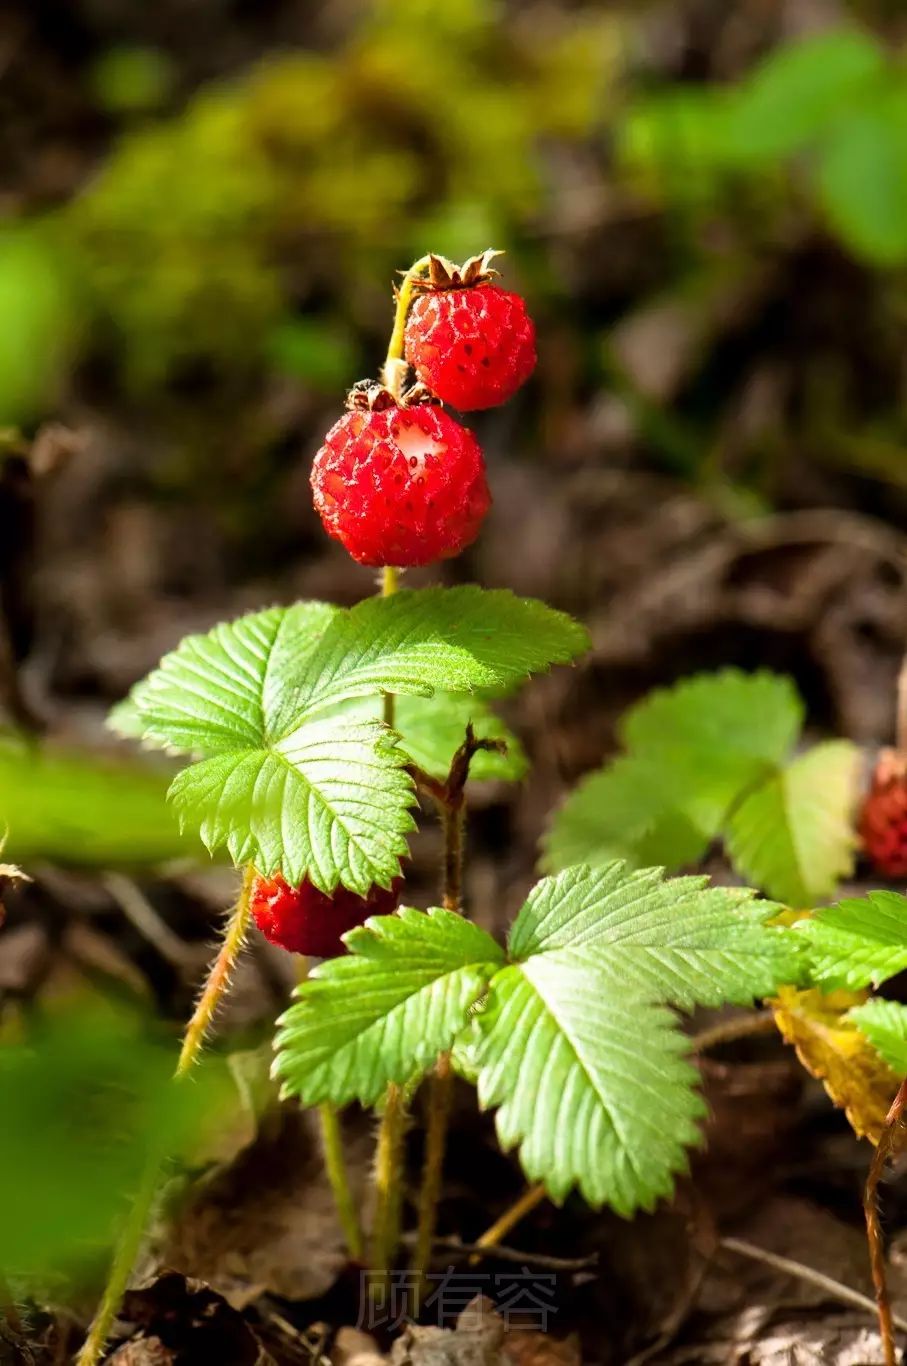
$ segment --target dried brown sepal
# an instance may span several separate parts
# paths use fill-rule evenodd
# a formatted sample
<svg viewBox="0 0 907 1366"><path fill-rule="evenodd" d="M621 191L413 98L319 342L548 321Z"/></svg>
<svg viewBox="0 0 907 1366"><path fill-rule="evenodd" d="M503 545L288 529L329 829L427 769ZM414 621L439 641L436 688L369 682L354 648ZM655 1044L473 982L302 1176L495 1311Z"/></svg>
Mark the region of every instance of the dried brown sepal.
<svg viewBox="0 0 907 1366"><path fill-rule="evenodd" d="M504 253L494 249L488 249L481 254L471 257L460 266L443 257L430 254L427 276L417 278L413 282L413 289L423 292L449 290L473 287L486 283L500 273L491 267L491 260Z"/></svg>
<svg viewBox="0 0 907 1366"><path fill-rule="evenodd" d="M356 383L347 395L346 406L349 410L380 412L392 407L412 407L428 405L440 406L441 401L423 384L417 383L404 392L399 399L394 394L386 385L374 380L365 379Z"/></svg>
<svg viewBox="0 0 907 1366"><path fill-rule="evenodd" d="M359 410L379 412L397 405L397 400L392 392L384 385L377 381L369 379L364 379L357 382L348 393L346 400L346 407L351 410Z"/></svg>

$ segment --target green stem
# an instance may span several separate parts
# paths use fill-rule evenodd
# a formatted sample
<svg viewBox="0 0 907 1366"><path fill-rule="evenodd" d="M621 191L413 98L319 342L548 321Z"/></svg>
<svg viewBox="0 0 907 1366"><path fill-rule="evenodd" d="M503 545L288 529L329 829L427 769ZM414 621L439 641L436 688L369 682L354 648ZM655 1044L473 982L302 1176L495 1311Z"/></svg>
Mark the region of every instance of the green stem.
<svg viewBox="0 0 907 1366"><path fill-rule="evenodd" d="M888 1288L885 1250L878 1205L878 1190L888 1159L893 1151L907 1105L907 1078L901 1084L889 1111L872 1160L864 1190L863 1200L872 1278L875 1291L885 1366L896 1366L898 1355L895 1342L892 1310Z"/></svg>
<svg viewBox="0 0 907 1366"><path fill-rule="evenodd" d="M506 1210L485 1232L475 1243L475 1248L484 1251L497 1245L510 1231L519 1222L542 1202L546 1196L546 1190L542 1182L528 1188L519 1199ZM470 1264L474 1264L481 1260L481 1253L477 1249L470 1258Z"/></svg>
<svg viewBox="0 0 907 1366"><path fill-rule="evenodd" d="M407 317L417 279L428 266L430 261L429 256L423 256L409 268L397 293L395 316L386 358L382 371L382 380L385 386L395 397L399 399L407 367L404 360L404 342Z"/></svg>
<svg viewBox="0 0 907 1366"><path fill-rule="evenodd" d="M159 1152L152 1150L117 1245L101 1301L77 1360L77 1366L97 1366L141 1246L159 1188L163 1159ZM187 1027L174 1077L176 1083L184 1080L199 1056L216 1010L228 986L250 923L252 891L256 875L250 863L245 868L239 896L227 925L222 945L214 961L192 1017Z"/></svg>
<svg viewBox="0 0 907 1366"><path fill-rule="evenodd" d="M329 1102L319 1105L319 1115L325 1168L351 1260L362 1261L363 1247L361 1229L353 1200L343 1153L341 1128L337 1111Z"/></svg>
<svg viewBox="0 0 907 1366"><path fill-rule="evenodd" d="M375 1208L371 1242L370 1263L372 1269L384 1278L388 1275L399 1243L402 1196L402 1164L406 1117L404 1100L400 1086L389 1084L385 1097L385 1104L378 1131L374 1170ZM415 266L408 274L398 297L397 318L388 353L388 364L402 353L402 332L408 305L407 282L416 270ZM399 570L392 566L385 566L382 573L381 594L386 597L394 595L399 588ZM391 693L384 693L384 722L392 728L395 721L395 696Z"/></svg>
<svg viewBox="0 0 907 1366"><path fill-rule="evenodd" d="M103 1354L105 1345L140 1251L160 1188L163 1162L158 1150L150 1150L143 1173L117 1244L103 1295L86 1339L77 1357L76 1366L96 1366Z"/></svg>
<svg viewBox="0 0 907 1366"><path fill-rule="evenodd" d="M429 1266L437 1223L437 1209L441 1191L446 1144L452 1097L452 1075L449 1053L444 1053L439 1059L429 1081L428 1098L428 1120L424 1163L420 1188L417 1231L411 1266L416 1278L416 1314L421 1301L425 1278Z"/></svg>
<svg viewBox="0 0 907 1366"><path fill-rule="evenodd" d="M428 1124L419 1203L417 1234L411 1264L416 1280L416 1312L421 1301L437 1225L437 1208L442 1186L443 1168L452 1098L453 1079L449 1052L439 1058L429 1083ZM465 807L465 786L472 757L484 742L477 742L470 725L463 745L454 756L448 777L439 798L444 841L442 905L447 910L462 914Z"/></svg>
<svg viewBox="0 0 907 1366"><path fill-rule="evenodd" d="M402 1168L403 1146L407 1120L402 1088L392 1082L387 1088L384 1109L379 1128L375 1159L374 1179L376 1202L371 1244L370 1264L380 1279L386 1279L395 1259L399 1242L402 1199Z"/></svg>

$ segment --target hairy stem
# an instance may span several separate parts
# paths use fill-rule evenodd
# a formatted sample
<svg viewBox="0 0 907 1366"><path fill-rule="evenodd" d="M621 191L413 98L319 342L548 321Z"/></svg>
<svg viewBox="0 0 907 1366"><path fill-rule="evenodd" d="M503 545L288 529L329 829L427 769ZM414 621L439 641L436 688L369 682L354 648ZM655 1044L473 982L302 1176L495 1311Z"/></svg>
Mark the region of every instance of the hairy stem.
<svg viewBox="0 0 907 1366"><path fill-rule="evenodd" d="M382 381L395 397L399 398L407 368L404 358L404 337L408 311L412 300L415 283L424 270L429 266L430 257L424 256L414 263L406 273L400 286L396 293L396 306L394 322L385 362L382 371Z"/></svg>
<svg viewBox="0 0 907 1366"><path fill-rule="evenodd" d="M350 1259L361 1262L363 1255L363 1243L361 1229L351 1191L348 1174L343 1152L342 1135L338 1111L329 1101L318 1106L318 1113L324 1166L334 1201L338 1219L343 1234ZM307 955L298 955L296 961L298 983L303 983L308 978L310 965Z"/></svg>
<svg viewBox="0 0 907 1366"><path fill-rule="evenodd" d="M887 1161L892 1152L901 1123L904 1109L907 1104L907 1078L901 1084L889 1111L872 1160L864 1190L863 1200L873 1285L875 1290L885 1366L896 1366L897 1359L891 1306L888 1289L884 1243L878 1206L878 1190Z"/></svg>
<svg viewBox="0 0 907 1366"><path fill-rule="evenodd" d="M528 1188L518 1200L513 1204L476 1240L475 1247L483 1252L494 1248L510 1231L518 1223L546 1198L546 1190L542 1182ZM475 1251L470 1258L470 1264L476 1264L481 1258L481 1252Z"/></svg>
<svg viewBox="0 0 907 1366"><path fill-rule="evenodd" d="M407 1122L403 1093L400 1086L392 1083L387 1088L384 1109L379 1128L375 1159L374 1178L376 1201L371 1243L370 1265L380 1278L387 1277L392 1267L399 1243L402 1196L402 1168L403 1146Z"/></svg>
<svg viewBox="0 0 907 1366"><path fill-rule="evenodd" d="M319 1105L319 1116L325 1169L334 1199L339 1220L351 1260L361 1262L363 1255L363 1245L360 1224L353 1199L343 1152L341 1128L337 1111L329 1102Z"/></svg>
<svg viewBox="0 0 907 1366"><path fill-rule="evenodd" d="M441 1190L448 1126L452 1097L452 1076L449 1053L444 1053L439 1059L429 1081L428 1092L428 1118L425 1153L420 1189L416 1238L410 1266L416 1276L416 1313L420 1302L434 1241L437 1221L437 1208Z"/></svg>
<svg viewBox="0 0 907 1366"><path fill-rule="evenodd" d="M439 1058L429 1084L428 1102L429 1112L425 1154L420 1192L417 1234L411 1265L416 1277L417 1309L423 1288L436 1231L438 1202L441 1190L446 1142L452 1096L453 1079L449 1052ZM444 853L442 903L446 910L462 913L465 810L465 787L472 759L479 750L497 746L497 742L477 740L470 724L463 744L454 756L447 780L434 794L440 809L444 839Z"/></svg>
<svg viewBox="0 0 907 1366"><path fill-rule="evenodd" d="M388 1276L398 1248L402 1199L402 1164L406 1119L405 1105L401 1088L393 1083L387 1087L384 1109L379 1125L374 1169L375 1204L370 1253L370 1267L382 1277ZM402 356L403 330L408 302L400 303L407 284L405 280L398 299L397 316L385 368L385 378L392 362ZM397 592L399 585L399 569L386 565L382 571L381 596L388 597ZM393 693L384 693L384 723L392 728L395 721L395 699Z"/></svg>
<svg viewBox="0 0 907 1366"><path fill-rule="evenodd" d="M228 922L222 945L211 967L194 1012L186 1030L176 1072L177 1078L185 1075L198 1059L213 1018L228 986L237 960L246 938L251 917L252 892L256 876L253 866L249 864L245 868L239 897Z"/></svg>
<svg viewBox="0 0 907 1366"><path fill-rule="evenodd" d="M159 1151L151 1149L116 1247L102 1298L91 1325L86 1339L76 1359L76 1366L96 1366L102 1357L107 1339L138 1257L160 1188L163 1160Z"/></svg>
<svg viewBox="0 0 907 1366"><path fill-rule="evenodd" d="M721 1021L691 1036L689 1041L692 1052L697 1054L706 1052L714 1047L745 1038L772 1032L777 1028L772 1010L764 1009Z"/></svg>
<svg viewBox="0 0 907 1366"><path fill-rule="evenodd" d="M441 813L444 838L444 880L442 904L445 909L456 912L462 912L462 895L464 812L462 792L457 801L443 805Z"/></svg>

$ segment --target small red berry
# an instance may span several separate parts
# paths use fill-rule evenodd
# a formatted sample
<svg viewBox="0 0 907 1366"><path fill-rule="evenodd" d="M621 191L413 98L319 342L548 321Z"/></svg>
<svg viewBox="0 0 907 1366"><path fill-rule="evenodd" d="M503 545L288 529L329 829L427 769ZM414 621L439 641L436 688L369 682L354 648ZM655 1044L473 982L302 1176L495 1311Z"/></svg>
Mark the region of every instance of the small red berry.
<svg viewBox="0 0 907 1366"><path fill-rule="evenodd" d="M314 461L311 478L315 506L329 535L340 541L355 560L367 566L418 566L455 556L474 540L491 503L481 449L472 433L435 406L402 406L392 403L369 410L356 407L341 418L328 433Z"/></svg>
<svg viewBox="0 0 907 1366"><path fill-rule="evenodd" d="M870 790L863 803L859 821L859 832L865 852L877 871L890 878L907 878L907 759L897 751L888 749L881 752L873 777Z"/></svg>
<svg viewBox="0 0 907 1366"><path fill-rule="evenodd" d="M349 930L361 924L371 915L390 914L396 909L403 878L396 879L389 890L374 885L365 898L339 886L330 896L321 892L307 880L297 887L292 886L279 874L270 879L257 878L252 897L252 913L258 927L269 941L292 952L326 958L338 956L345 951L340 937Z"/></svg>
<svg viewBox="0 0 907 1366"><path fill-rule="evenodd" d="M520 296L489 282L488 260L491 252L458 268L432 257L432 273L410 308L405 333L405 355L420 381L443 401L463 411L488 408L505 402L526 382L536 366L535 327Z"/></svg>

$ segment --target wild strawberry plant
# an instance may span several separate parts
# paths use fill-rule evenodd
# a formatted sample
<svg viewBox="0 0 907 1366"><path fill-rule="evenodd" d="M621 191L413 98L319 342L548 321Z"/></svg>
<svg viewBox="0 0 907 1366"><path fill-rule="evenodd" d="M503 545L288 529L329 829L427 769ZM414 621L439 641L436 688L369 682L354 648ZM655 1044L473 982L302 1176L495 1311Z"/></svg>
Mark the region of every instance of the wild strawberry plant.
<svg viewBox="0 0 907 1366"><path fill-rule="evenodd" d="M352 1255L362 1256L361 1233L346 1181L337 1109L355 1100L380 1112L369 1264L380 1274L396 1263L400 1242L402 1144L412 1092L425 1080L430 1087L426 1152L412 1267L421 1275L431 1254L453 1074L473 1082L505 1149L516 1149L527 1176L558 1202L576 1187L589 1203L629 1215L667 1195L699 1136L703 1105L678 1012L768 997L799 981L832 925L820 916L811 932L777 923L782 908L746 889L710 887L704 876L667 879L647 862L689 863L723 829L736 864L769 891L803 905L830 887L850 856L841 793L853 768L853 750L838 743L791 758L802 720L800 702L785 680L732 674L688 684L636 708L624 727L629 756L586 784L557 817L546 845L551 875L532 887L503 944L466 918L463 903L464 807L469 776L522 777L526 758L488 699L524 684L532 674L579 659L589 644L584 627L543 603L477 587L399 589L398 570L457 555L478 533L491 501L478 440L438 404L443 398L473 409L503 400L527 378L535 361L534 332L522 300L495 284L487 252L460 266L424 257L403 278L382 382L357 385L314 461L311 488L326 529L361 563L382 568L383 593L348 609L317 601L268 608L186 640L135 688L114 719L119 730L189 759L169 791L179 822L242 869L241 891L184 1042L178 1076L195 1061L252 921L287 949L323 956L278 1024L275 1069L285 1095L320 1108L327 1166ZM437 806L445 836L440 904L425 911L406 904L405 860L420 798ZM132 1260L142 1218L133 1216L81 1363L97 1361ZM420 383L407 388L410 363Z"/></svg>
<svg viewBox="0 0 907 1366"><path fill-rule="evenodd" d="M748 674L731 669L686 679L671 688L657 690L627 712L619 726L625 753L583 780L554 815L543 842L543 864L553 870L581 861L594 864L620 856L637 865L660 864L672 869L699 862L715 839L722 839L729 858L742 877L785 905L806 909L831 893L852 869L856 843L853 826L858 760L857 748L846 740L831 740L801 749L804 707L791 680L766 672Z"/></svg>

